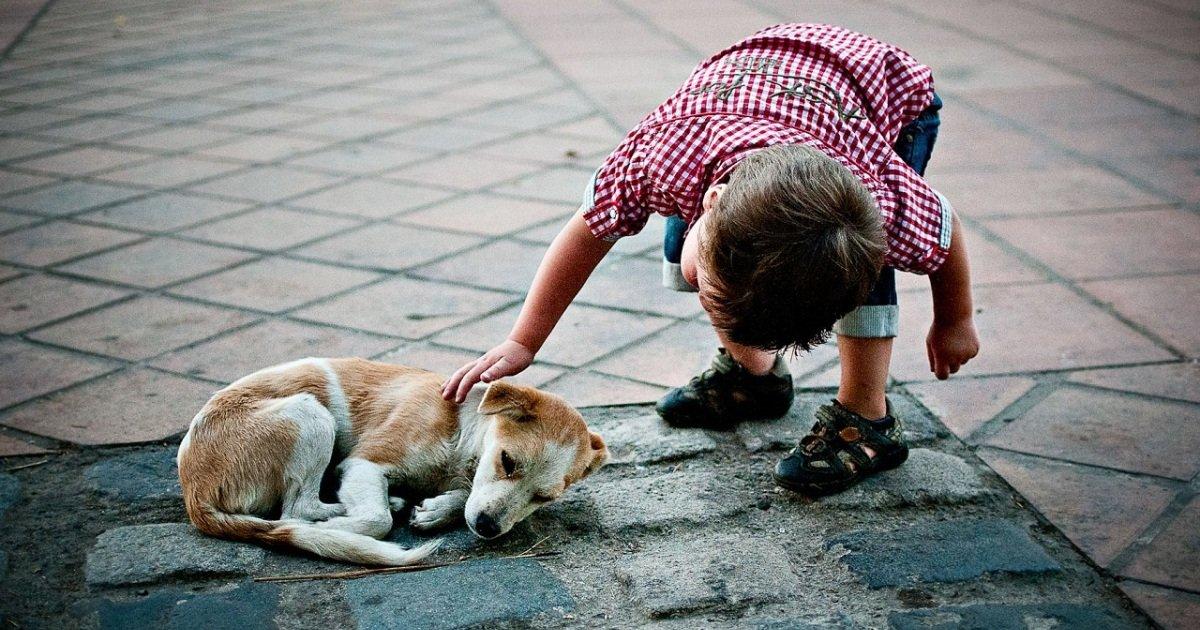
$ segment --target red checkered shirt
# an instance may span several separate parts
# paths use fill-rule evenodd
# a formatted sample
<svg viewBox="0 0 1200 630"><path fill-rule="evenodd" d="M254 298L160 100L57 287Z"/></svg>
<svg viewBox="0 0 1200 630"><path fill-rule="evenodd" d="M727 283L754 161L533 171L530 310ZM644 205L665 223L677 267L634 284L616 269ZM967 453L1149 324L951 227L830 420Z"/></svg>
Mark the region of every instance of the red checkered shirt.
<svg viewBox="0 0 1200 630"><path fill-rule="evenodd" d="M679 90L635 127L596 172L591 209L584 208L585 221L594 235L609 241L641 231L651 213L680 216L691 224L702 213L701 198L707 187L722 180L740 160L755 150L781 143L803 144L819 150L847 167L868 189L881 212L888 237L887 264L906 271L929 273L940 267L948 254L948 216L937 194L892 149L903 126L916 118L934 99L931 70L900 49L855 32L822 24L782 24L765 29L703 61Z"/></svg>

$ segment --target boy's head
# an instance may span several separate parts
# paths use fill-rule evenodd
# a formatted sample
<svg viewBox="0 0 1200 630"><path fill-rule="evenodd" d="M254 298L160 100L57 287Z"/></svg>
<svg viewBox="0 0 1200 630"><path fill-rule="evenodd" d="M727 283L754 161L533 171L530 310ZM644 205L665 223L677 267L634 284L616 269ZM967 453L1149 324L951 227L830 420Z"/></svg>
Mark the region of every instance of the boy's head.
<svg viewBox="0 0 1200 630"><path fill-rule="evenodd" d="M826 340L835 321L864 302L881 270L886 244L881 218L869 193L847 168L816 150L800 145L779 145L751 154L734 169L726 186L713 186L705 195L706 214L698 252L701 298L716 327L738 344L768 349L796 348L804 351Z"/></svg>

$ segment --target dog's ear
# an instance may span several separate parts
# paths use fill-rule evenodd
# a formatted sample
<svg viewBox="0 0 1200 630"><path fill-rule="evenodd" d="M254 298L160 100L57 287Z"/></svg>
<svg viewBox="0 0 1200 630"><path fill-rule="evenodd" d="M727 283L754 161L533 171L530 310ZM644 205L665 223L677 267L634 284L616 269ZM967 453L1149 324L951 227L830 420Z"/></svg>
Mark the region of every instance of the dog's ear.
<svg viewBox="0 0 1200 630"><path fill-rule="evenodd" d="M592 458L585 471L584 476L590 475L606 463L609 458L609 453L605 443L602 437L596 433L589 431L589 435Z"/></svg>
<svg viewBox="0 0 1200 630"><path fill-rule="evenodd" d="M497 381L490 384L478 408L478 412L483 415L502 415L515 420L530 419L533 406L533 402L528 392L523 387L502 381Z"/></svg>

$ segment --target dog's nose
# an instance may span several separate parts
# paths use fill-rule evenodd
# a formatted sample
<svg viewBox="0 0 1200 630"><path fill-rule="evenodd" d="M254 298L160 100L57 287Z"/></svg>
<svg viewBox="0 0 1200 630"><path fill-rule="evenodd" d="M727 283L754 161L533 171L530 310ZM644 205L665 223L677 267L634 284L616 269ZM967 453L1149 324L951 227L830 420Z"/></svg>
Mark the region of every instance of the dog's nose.
<svg viewBox="0 0 1200 630"><path fill-rule="evenodd" d="M474 529L475 533L484 538L494 538L500 534L500 529L495 519L485 513L481 513L474 522Z"/></svg>

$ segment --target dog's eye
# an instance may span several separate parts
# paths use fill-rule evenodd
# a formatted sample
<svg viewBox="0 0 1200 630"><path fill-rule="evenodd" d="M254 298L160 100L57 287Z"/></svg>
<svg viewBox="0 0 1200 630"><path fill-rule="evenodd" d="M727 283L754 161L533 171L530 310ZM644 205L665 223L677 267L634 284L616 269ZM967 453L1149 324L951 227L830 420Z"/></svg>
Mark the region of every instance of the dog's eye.
<svg viewBox="0 0 1200 630"><path fill-rule="evenodd" d="M542 494L538 493L532 497L532 501L536 503L546 503L554 500L555 497L546 494Z"/></svg>
<svg viewBox="0 0 1200 630"><path fill-rule="evenodd" d="M506 451L501 451L501 463L506 477L511 477L515 474L516 468L516 462L510 457Z"/></svg>

